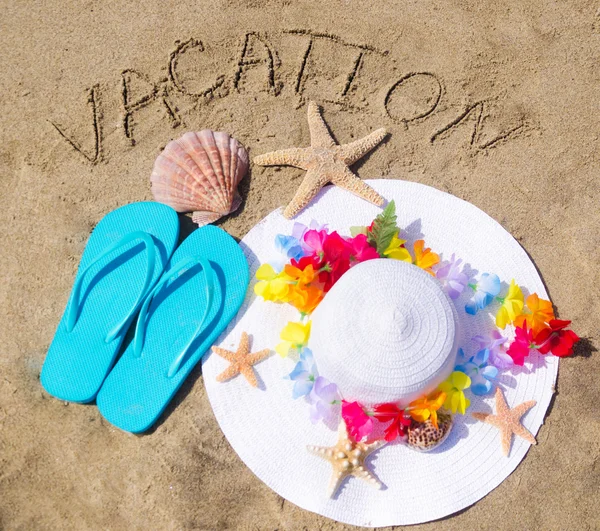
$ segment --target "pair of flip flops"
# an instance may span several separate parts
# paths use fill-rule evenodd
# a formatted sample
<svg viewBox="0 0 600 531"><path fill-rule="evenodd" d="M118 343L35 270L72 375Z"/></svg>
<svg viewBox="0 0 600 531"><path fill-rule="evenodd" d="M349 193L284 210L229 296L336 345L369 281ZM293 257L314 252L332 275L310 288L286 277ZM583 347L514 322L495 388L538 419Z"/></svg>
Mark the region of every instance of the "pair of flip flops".
<svg viewBox="0 0 600 531"><path fill-rule="evenodd" d="M235 315L244 299L249 280L248 264L238 244L224 231L211 225L196 229L175 251L179 233L179 222L175 211L166 205L142 201L122 207L106 215L95 228L83 253L70 298L42 368L41 383L51 395L66 401L88 403L96 399L99 410L108 421L126 431L137 433L145 431L152 426L193 368ZM133 329L134 335L116 364L115 360L129 329Z"/></svg>

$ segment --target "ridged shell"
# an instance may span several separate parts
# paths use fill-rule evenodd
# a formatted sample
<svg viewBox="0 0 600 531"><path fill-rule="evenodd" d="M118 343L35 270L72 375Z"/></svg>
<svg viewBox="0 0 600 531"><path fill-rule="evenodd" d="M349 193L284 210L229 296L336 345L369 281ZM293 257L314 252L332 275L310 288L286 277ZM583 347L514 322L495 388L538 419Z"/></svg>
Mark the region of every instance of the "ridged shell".
<svg viewBox="0 0 600 531"><path fill-rule="evenodd" d="M193 212L193 220L201 226L215 221L221 217L234 211L241 205L241 198L237 192L237 186L248 170L248 155L244 147L235 139L225 133L206 129L199 132L188 132L180 138L169 143L157 158L151 176L152 192L156 201L167 204L179 212Z"/></svg>
<svg viewBox="0 0 600 531"><path fill-rule="evenodd" d="M408 446L418 451L425 452L433 449L442 444L448 436L452 428L453 423L451 415L444 413L438 413L438 429L434 427L430 419L423 423L418 423L414 421L412 425L407 430L407 442Z"/></svg>

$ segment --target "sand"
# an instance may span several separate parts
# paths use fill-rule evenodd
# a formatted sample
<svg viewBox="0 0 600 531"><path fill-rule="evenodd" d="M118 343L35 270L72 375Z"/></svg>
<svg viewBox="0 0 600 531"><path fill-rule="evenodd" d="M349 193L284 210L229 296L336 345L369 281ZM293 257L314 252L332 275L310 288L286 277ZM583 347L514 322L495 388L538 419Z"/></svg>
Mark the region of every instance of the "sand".
<svg viewBox="0 0 600 531"><path fill-rule="evenodd" d="M265 0L104 2L4 2L1 16L0 134L1 313L0 350L0 529L345 529L349 528L292 506L261 483L233 452L214 419L198 367L152 433L144 436L127 435L105 423L94 406L66 404L46 395L39 383L40 369L69 294L81 253L92 228L104 214L125 203L151 198L148 178L155 158L168 141L187 131L206 127L228 131L247 146L251 156L284 147L307 144L306 103L311 98L323 105L325 118L340 142L352 141L383 125L392 133L385 143L354 167L362 177L416 180L472 202L498 220L520 241L539 269L557 308L583 338L574 357L561 362L556 397L535 446L513 475L483 500L457 515L417 529L599 529L600 447L599 263L600 259L599 157L600 19L596 2L571 0L562 2L473 0L381 2L357 0L318 2ZM246 201L239 212L218 224L239 239L259 220L291 198L303 171L253 167L240 188ZM181 217L182 235L194 228L188 217Z"/></svg>

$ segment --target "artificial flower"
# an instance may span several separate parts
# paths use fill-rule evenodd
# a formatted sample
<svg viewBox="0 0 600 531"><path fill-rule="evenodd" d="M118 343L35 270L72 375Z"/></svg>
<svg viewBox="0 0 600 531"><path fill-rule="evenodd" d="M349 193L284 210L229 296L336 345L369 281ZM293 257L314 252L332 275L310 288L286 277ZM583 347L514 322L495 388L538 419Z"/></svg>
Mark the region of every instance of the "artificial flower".
<svg viewBox="0 0 600 531"><path fill-rule="evenodd" d="M566 327L570 325L571 321L554 319L549 321L549 327L542 330L535 336L536 347L541 354L545 354L549 353L559 357L566 357L573 354L573 346L580 339L576 333L571 330L565 330Z"/></svg>
<svg viewBox="0 0 600 531"><path fill-rule="evenodd" d="M468 314L475 315L478 311L483 309L490 304L499 293L501 287L499 278L496 274L483 273L477 283L471 283L467 285L475 292L471 301L465 305L465 310Z"/></svg>
<svg viewBox="0 0 600 531"><path fill-rule="evenodd" d="M291 259L290 264L291 265L301 270L305 270L307 266L312 265L313 269L320 272L320 268L324 267L323 255L322 251L320 254L312 254L306 255L299 259L300 260Z"/></svg>
<svg viewBox="0 0 600 531"><path fill-rule="evenodd" d="M323 290L327 292L350 267L350 261L351 249L347 241L340 236L336 231L327 236L323 243L323 249L322 253L325 266L320 269L321 273L319 278L324 284Z"/></svg>
<svg viewBox="0 0 600 531"><path fill-rule="evenodd" d="M385 257L406 262L412 263L412 257L409 252L404 246L406 240L399 239L398 235L392 236L392 238L390 243L383 253Z"/></svg>
<svg viewBox="0 0 600 531"><path fill-rule="evenodd" d="M301 244L307 255L312 254L319 254L323 252L323 246L324 242L327 237L327 230L322 230L308 229L304 234L301 241Z"/></svg>
<svg viewBox="0 0 600 531"><path fill-rule="evenodd" d="M524 302L524 296L519 286L515 284L514 278L512 279L506 296L498 299L501 303L501 306L496 315L496 325L503 330L507 324L511 323L522 313Z"/></svg>
<svg viewBox="0 0 600 531"><path fill-rule="evenodd" d="M350 229L350 233L352 237L354 237L360 234L367 236L371 230L371 226L351 226Z"/></svg>
<svg viewBox="0 0 600 531"><path fill-rule="evenodd" d="M435 275L442 285L450 298L454 300L459 297L468 283L468 277L461 269L462 259L456 259L453 253L449 262L443 262L440 267L436 270Z"/></svg>
<svg viewBox="0 0 600 531"><path fill-rule="evenodd" d="M315 424L322 420L327 424L337 421L340 409L341 398L336 384L329 382L325 377L318 376L315 381L312 389L308 396L308 400L310 404L310 421Z"/></svg>
<svg viewBox="0 0 600 531"><path fill-rule="evenodd" d="M360 262L380 258L380 257L375 248L370 245L365 234L359 234L347 240L350 251L350 262Z"/></svg>
<svg viewBox="0 0 600 531"><path fill-rule="evenodd" d="M428 397L424 396L415 400L409 404L407 410L412 419L422 423L430 419L434 427L438 430L437 415L437 411L443 406L446 399L446 393L442 391L438 391Z"/></svg>
<svg viewBox="0 0 600 531"><path fill-rule="evenodd" d="M488 337L480 335L472 337L472 341L478 344L477 352L486 349L489 351L488 363L500 369L505 369L513 365L513 360L506 352L503 346L507 339L495 328Z"/></svg>
<svg viewBox="0 0 600 531"><path fill-rule="evenodd" d="M414 255L415 253L414 265L416 265L427 272L433 276L435 276L435 274L431 268L440 261L439 255L433 252L432 252L430 248L424 248L424 240L418 240L414 242Z"/></svg>
<svg viewBox="0 0 600 531"><path fill-rule="evenodd" d="M528 328L532 330L535 335L548 326L545 324L554 319L554 314L552 304L550 301L539 298L535 293L528 296L525 303L530 313L518 315L514 321L514 326L522 326L524 322L527 322Z"/></svg>
<svg viewBox="0 0 600 531"><path fill-rule="evenodd" d="M277 345L275 349L282 357L286 357L292 348L300 352L305 346L307 344L310 333L311 325L311 320L305 323L297 322L288 322L281 332L280 335L282 342Z"/></svg>
<svg viewBox="0 0 600 531"><path fill-rule="evenodd" d="M287 378L295 382L292 395L294 399L296 399L302 396L307 396L311 391L318 376L318 372L312 352L309 348L303 348L298 362Z"/></svg>
<svg viewBox="0 0 600 531"><path fill-rule="evenodd" d="M270 264L264 264L260 266L256 272L256 277L259 281L254 285L254 292L259 296L266 300L277 301L284 301L289 293L290 287L289 279L284 274L276 272Z"/></svg>
<svg viewBox="0 0 600 531"><path fill-rule="evenodd" d="M315 286L305 286L301 287L297 286L293 286L288 295L288 302L297 309L304 315L310 314L313 311L323 298L323 291Z"/></svg>
<svg viewBox="0 0 600 531"><path fill-rule="evenodd" d="M531 349L535 349L536 347L533 337L533 331L529 329L525 321L523 325L515 328L515 338L508 348L507 353L516 365L523 366L525 358L529 355Z"/></svg>
<svg viewBox="0 0 600 531"><path fill-rule="evenodd" d="M321 225L313 219L308 226L305 225L298 222L294 223L291 236L295 238L299 241L305 252L310 250L304 247L304 236L308 230L314 230L318 232L323 231L327 232L327 225Z"/></svg>
<svg viewBox="0 0 600 531"><path fill-rule="evenodd" d="M476 355L471 357L467 362L461 348L459 349L463 362L455 367L455 371L460 371L466 374L471 380L470 390L474 395L481 396L487 394L495 388L494 384L498 375L498 368L488 364L490 353L489 349L485 348L478 351Z"/></svg>
<svg viewBox="0 0 600 531"><path fill-rule="evenodd" d="M275 246L278 252L279 252L285 257L289 259L293 258L294 259L299 260L305 253L304 249L302 248L300 240L292 236L278 234L275 239Z"/></svg>
<svg viewBox="0 0 600 531"><path fill-rule="evenodd" d="M407 417L404 410L399 408L397 404L392 403L380 404L374 408L374 417L380 422L384 423L392 421L385 429L384 434L384 439L389 442L394 440L399 437L404 437L406 433L406 428L411 425L411 419Z"/></svg>
<svg viewBox="0 0 600 531"><path fill-rule="evenodd" d="M471 380L469 376L463 372L456 370L449 375L448 379L438 386L438 390L443 392L446 396L443 406L454 413L458 412L464 415L470 404L469 399L464 395L464 390L469 388L471 384Z"/></svg>
<svg viewBox="0 0 600 531"><path fill-rule="evenodd" d="M284 271L287 277L289 277L294 282L297 287L303 287L309 284L314 280L317 274L312 264L305 265L307 266L302 269L289 264L285 266Z"/></svg>
<svg viewBox="0 0 600 531"><path fill-rule="evenodd" d="M348 434L357 442L362 440L369 436L373 429L373 420L363 409L361 405L357 402L349 402L342 400L341 414L348 430Z"/></svg>

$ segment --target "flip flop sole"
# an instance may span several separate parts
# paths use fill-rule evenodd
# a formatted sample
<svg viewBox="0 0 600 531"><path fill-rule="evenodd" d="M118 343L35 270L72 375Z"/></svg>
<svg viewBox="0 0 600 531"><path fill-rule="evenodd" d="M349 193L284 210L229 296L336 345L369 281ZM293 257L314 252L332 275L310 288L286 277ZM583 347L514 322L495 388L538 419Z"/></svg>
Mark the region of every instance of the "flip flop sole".
<svg viewBox="0 0 600 531"><path fill-rule="evenodd" d="M146 331L141 355L136 357L133 340L110 374L97 396L97 405L102 415L114 425L128 432L139 433L145 431L153 425L194 367L237 313L244 299L249 281L249 273L247 261L240 247L231 236L221 229L208 225L193 232L174 253L169 263L169 268L191 257L200 256L209 262L216 275L214 295L204 326L189 348L177 372L171 377L167 376L173 360L183 351L200 324L207 304L206 281L200 265L193 266L168 283L157 292L149 308L146 320Z"/></svg>
<svg viewBox="0 0 600 531"><path fill-rule="evenodd" d="M42 385L48 393L62 400L83 403L89 402L94 399L114 361L126 332L128 325L111 341L106 341L107 335L112 328L127 316L140 296L148 270L148 252L142 240L138 239L126 244L112 252L95 264L91 265L97 257L131 233L139 231L147 233L151 236L155 249L155 258L150 287L158 280L176 245L179 232L179 224L176 212L168 206L152 202L140 202L127 205L110 212L95 227L85 247L74 284L81 280L81 288L78 301L70 301L78 306L77 319L71 331L67 331L68 305L59 324L45 360L40 377Z"/></svg>

